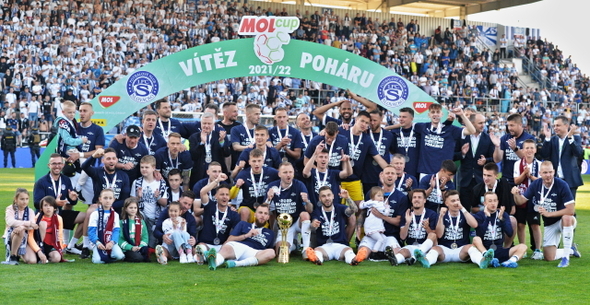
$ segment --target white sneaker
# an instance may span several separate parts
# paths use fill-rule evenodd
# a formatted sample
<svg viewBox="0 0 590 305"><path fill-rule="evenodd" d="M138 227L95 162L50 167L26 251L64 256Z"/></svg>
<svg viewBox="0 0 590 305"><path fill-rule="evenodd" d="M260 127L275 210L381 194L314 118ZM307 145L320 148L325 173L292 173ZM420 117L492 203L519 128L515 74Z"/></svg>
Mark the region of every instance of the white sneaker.
<svg viewBox="0 0 590 305"><path fill-rule="evenodd" d="M79 255L83 252L82 251L76 248L72 248L68 247L65 249L66 253L70 254Z"/></svg>
<svg viewBox="0 0 590 305"><path fill-rule="evenodd" d="M205 251L203 251L202 245L198 245L195 250L195 253L194 258L198 265L203 265L205 261L204 254Z"/></svg>
<svg viewBox="0 0 590 305"><path fill-rule="evenodd" d="M543 260L544 257L543 252L539 251L540 250L535 250L532 256L531 255L531 259L536 260Z"/></svg>
<svg viewBox="0 0 590 305"><path fill-rule="evenodd" d="M155 253L157 258L158 263L165 265L167 264L167 257L165 256L163 247L161 245L157 245L155 249Z"/></svg>
<svg viewBox="0 0 590 305"><path fill-rule="evenodd" d="M195 263L196 261L194 255L190 254L191 255L187 255L187 263Z"/></svg>
<svg viewBox="0 0 590 305"><path fill-rule="evenodd" d="M179 262L182 264L188 263L188 258L186 254L181 254L180 257Z"/></svg>

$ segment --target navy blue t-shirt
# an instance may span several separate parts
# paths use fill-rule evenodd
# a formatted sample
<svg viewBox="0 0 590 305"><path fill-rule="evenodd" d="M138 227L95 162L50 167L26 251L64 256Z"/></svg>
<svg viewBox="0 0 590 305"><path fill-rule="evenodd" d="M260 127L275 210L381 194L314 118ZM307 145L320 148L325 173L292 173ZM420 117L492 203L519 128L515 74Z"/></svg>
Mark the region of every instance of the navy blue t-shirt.
<svg viewBox="0 0 590 305"><path fill-rule="evenodd" d="M324 136L317 136L312 139L307 148L305 152L305 157L311 158L316 149L317 145L324 141L325 147L329 152L332 146L333 147L330 155L328 164L329 168L337 170L341 170L341 159L342 151L348 155L349 153L349 145L348 140L344 135L338 134L332 145L328 145L326 141Z"/></svg>
<svg viewBox="0 0 590 305"><path fill-rule="evenodd" d="M452 160L454 156L454 152L457 141L461 140L462 136L462 128L452 125L443 125L439 134L437 130L432 130L432 125L429 121L428 123L415 123L415 129L421 136L419 160L418 161L418 172L429 174L435 173L439 170L441 165L444 160Z"/></svg>
<svg viewBox="0 0 590 305"><path fill-rule="evenodd" d="M398 177L395 182L395 187L399 190L406 195L413 189L418 188L419 185L417 179L413 176L408 173L404 173L402 177ZM407 178L412 180L412 184L408 187L406 183Z"/></svg>
<svg viewBox="0 0 590 305"><path fill-rule="evenodd" d="M349 243L346 236L346 225L348 217L345 213L347 206L334 202L332 211L323 213L323 206L314 210L311 216L312 220L318 220L321 222L320 226L317 230L317 246L325 245L330 237L333 243L348 245ZM330 223L332 218L334 218L332 228L330 228Z"/></svg>
<svg viewBox="0 0 590 305"><path fill-rule="evenodd" d="M484 247L487 249L493 244L494 244L499 248L503 247L504 239L504 234L510 236L513 234L513 230L508 213L504 211L503 217L503 221L497 218L499 211L492 213L489 218L486 216L483 210L473 215L478 222L478 226L476 230L476 234L482 239Z"/></svg>
<svg viewBox="0 0 590 305"><path fill-rule="evenodd" d="M148 150L150 155L155 155L155 152L159 149L167 146L167 142L166 141L161 135L156 133L152 133L152 137L147 138L143 133L139 140L144 143L144 144Z"/></svg>
<svg viewBox="0 0 590 305"><path fill-rule="evenodd" d="M149 154L147 149L143 143L139 142L135 148L128 148L124 141L122 144L115 140L112 140L109 147L115 149L118 159L118 163L122 163L122 164L131 162L135 166L130 170L123 170L129 177L130 181L134 181L136 179L141 176L140 171L140 161L142 157Z"/></svg>
<svg viewBox="0 0 590 305"><path fill-rule="evenodd" d="M342 133L346 136L349 146L349 150L351 161L353 164L353 174L348 177L343 181L353 181L360 180L362 177L363 168L366 164L370 166L372 164L364 161L373 160L373 156L379 155L379 154L373 142L368 134L362 133L358 136L354 136L351 129L344 133Z"/></svg>
<svg viewBox="0 0 590 305"><path fill-rule="evenodd" d="M257 228L260 232L260 234L251 237L238 242L242 243L254 249L259 250L264 250L273 247L274 243L275 235L273 231L269 229L265 228ZM240 221L231 232L231 236L238 236L249 233L252 228L255 228L254 224L249 223L244 221Z"/></svg>
<svg viewBox="0 0 590 305"><path fill-rule="evenodd" d="M443 191L438 192L435 185L432 191L426 202L425 207L434 211L438 211L438 206L443 204ZM426 190L430 187L430 181L435 174L430 174L423 177L420 181L418 188ZM455 190L455 184L450 180L446 182L446 190Z"/></svg>
<svg viewBox="0 0 590 305"><path fill-rule="evenodd" d="M193 162L189 151L183 151L178 154L177 158L171 159L169 153L169 149L167 146L161 148L155 152L154 156L156 159L156 170L160 171L163 177L166 179L168 178L168 174L171 170L176 168L182 171L191 170L193 166Z"/></svg>
<svg viewBox="0 0 590 305"><path fill-rule="evenodd" d="M463 213L459 212L459 216L455 217L450 216L449 212L443 217L444 230L443 237L438 239L438 244L446 247L451 248L452 244L456 243L458 248L459 247L466 245L470 243L470 230L471 228L467 222L465 217ZM460 217L458 225L457 223L457 218Z"/></svg>
<svg viewBox="0 0 590 305"><path fill-rule="evenodd" d="M124 200L130 196L131 183L128 176L124 171L116 170L114 174L109 174L105 172L104 167L96 167L92 166L97 160L90 156L81 166L82 170L84 170L92 180L94 193L93 203L98 203L98 199L101 191L109 187L114 190L115 200L113 207L119 214L123 206Z"/></svg>
<svg viewBox="0 0 590 305"><path fill-rule="evenodd" d="M431 230L435 230L437 223L437 213L429 209L423 209L424 218L422 218L422 215L413 215L414 219L415 220L411 221L408 229L408 234L406 238L406 244L411 245L415 243L422 244L426 239L428 234L420 221L421 219L423 221L427 219L429 220L429 226ZM400 225L402 227L406 226L405 212L404 210L401 218Z"/></svg>
<svg viewBox="0 0 590 305"><path fill-rule="evenodd" d="M567 204L574 204L574 199L568 184L563 180L555 177L553 187L550 187L551 191L544 187L543 183L543 179L538 179L532 182L523 195L526 198L533 203L527 205L530 214L535 213L534 206L537 205L544 207L549 212L553 212L565 209ZM544 226L549 226L559 221L562 217L547 217L543 216L543 220ZM545 200L541 203L541 191L545 197L546 196Z"/></svg>
<svg viewBox="0 0 590 305"><path fill-rule="evenodd" d="M88 138L89 144L84 143L77 147L80 152L87 152L92 151L96 149L96 145L100 145L105 146L105 138L103 129L99 126L93 123L87 127L83 127L82 125L78 124L78 134L80 137L85 136Z"/></svg>
<svg viewBox="0 0 590 305"><path fill-rule="evenodd" d="M390 131L382 129L383 133L381 137L381 142L379 142L380 137L380 133L375 133L369 134L369 137L373 142L380 156L389 164L391 160L391 153L394 153L395 149L394 144L394 136ZM367 154L365 164L367 165L362 167L362 172L363 182L370 183L374 184L379 183L379 174L381 173L382 169L372 157Z"/></svg>
<svg viewBox="0 0 590 305"><path fill-rule="evenodd" d="M268 191L268 186L270 183L279 179L277 169L266 167L262 169L262 181L261 178L261 174L254 174L254 182L252 179L251 172L251 168L242 171L236 176L235 181L243 179L244 183L241 187L243 199L241 206L246 206L253 210L255 210L254 206L256 202L259 204L263 203ZM256 187L256 193L255 191L254 184Z"/></svg>
<svg viewBox="0 0 590 305"><path fill-rule="evenodd" d="M340 193L340 170L328 169L328 177L325 177L326 173L319 172L318 174L317 168L312 168L310 177L307 180L307 188L309 191L309 198L312 203L314 203L314 210L317 202L317 206L321 206L321 203L319 203L319 190L322 186L326 185L330 187L334 195L334 202L340 202L339 191ZM319 180L317 179L319 174ZM326 180L324 184L324 179Z"/></svg>
<svg viewBox="0 0 590 305"><path fill-rule="evenodd" d="M300 147L303 151L304 146L301 139L301 135L300 131L293 127L289 126L288 133L287 137L291 139L291 143L286 147L292 150ZM276 126L269 129L269 141L271 141L272 145L276 147L277 144L281 141L282 137L285 137L286 129L280 129ZM283 149L279 150L280 158L286 157L288 161L294 165L297 160L287 155ZM278 135L280 131L280 136Z"/></svg>
<svg viewBox="0 0 590 305"><path fill-rule="evenodd" d="M169 118L169 122L162 122L160 118L158 118L154 132L155 133L162 136L166 141L170 133L174 132L178 133L182 135L183 131L182 123L177 119L173 118Z"/></svg>
<svg viewBox="0 0 590 305"><path fill-rule="evenodd" d="M401 128L393 130L392 131L395 140L393 144L394 146L394 153L399 153L405 155L407 159L405 167L405 172L415 177L419 176L418 175L418 163L420 147L420 137L415 128L412 134L413 127L406 129Z"/></svg>
<svg viewBox="0 0 590 305"><path fill-rule="evenodd" d="M265 167L278 168L282 161L279 152L276 148L272 147L266 147L266 155L263 161ZM244 169L248 168L250 167L249 162L249 152L256 148L248 148L241 152L236 164L239 164L240 161L245 161Z"/></svg>
<svg viewBox="0 0 590 305"><path fill-rule="evenodd" d="M508 133L500 138L500 148L504 153L502 161L502 177L507 179L510 184L514 186L514 164L521 159L516 155L516 154L510 147L507 142L513 136ZM528 139L536 140L533 136L524 131L516 140L516 146L520 149L522 149L523 142Z"/></svg>
<svg viewBox="0 0 590 305"><path fill-rule="evenodd" d="M220 211L216 218L217 206L216 202L210 202L204 205L203 204L204 211L202 215L203 219L203 227L199 234L199 242L203 242L209 244L214 244L215 238L219 238L220 242L219 244L223 244L227 239L232 231L240 221L240 218L238 213L234 211L228 206L225 213ZM216 232L216 225L218 221L221 225L219 233ZM226 213L228 213L222 224L220 223Z"/></svg>
<svg viewBox="0 0 590 305"><path fill-rule="evenodd" d="M276 211L277 215L284 213L290 214L294 223L298 220L301 212L305 211L306 202L302 202L301 193L308 193L306 186L300 181L294 178L292 184L288 189L282 189L280 185L281 181L279 180L272 182L268 185L268 190L274 186L278 187L280 191L279 195L275 193L271 201L271 210Z"/></svg>

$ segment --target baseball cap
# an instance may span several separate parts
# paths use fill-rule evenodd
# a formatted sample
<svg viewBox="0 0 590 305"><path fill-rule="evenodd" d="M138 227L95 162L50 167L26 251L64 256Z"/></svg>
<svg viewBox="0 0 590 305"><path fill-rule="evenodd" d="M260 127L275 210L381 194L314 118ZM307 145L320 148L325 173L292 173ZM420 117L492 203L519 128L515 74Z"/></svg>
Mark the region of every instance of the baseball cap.
<svg viewBox="0 0 590 305"><path fill-rule="evenodd" d="M131 125L126 128L126 135L129 137L140 137L141 133L139 127L136 125Z"/></svg>

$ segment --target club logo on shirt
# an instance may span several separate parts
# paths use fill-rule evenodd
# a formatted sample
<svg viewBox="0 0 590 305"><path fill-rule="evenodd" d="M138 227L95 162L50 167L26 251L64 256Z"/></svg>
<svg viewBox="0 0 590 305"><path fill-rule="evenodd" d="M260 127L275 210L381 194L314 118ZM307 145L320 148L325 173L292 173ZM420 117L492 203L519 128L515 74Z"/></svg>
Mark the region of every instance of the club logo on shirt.
<svg viewBox="0 0 590 305"><path fill-rule="evenodd" d="M99 103L103 108L107 108L113 105L119 101L120 100L120 96L100 96L99 99Z"/></svg>
<svg viewBox="0 0 590 305"><path fill-rule="evenodd" d="M409 93L409 88L405 81L401 77L395 76L389 76L381 80L377 88L377 94L380 101L386 106L393 108L397 107L404 103L408 99Z"/></svg>
<svg viewBox="0 0 590 305"><path fill-rule="evenodd" d="M132 100L138 103L147 103L153 100L157 95L160 89L158 80L152 73L145 71L138 71L131 75L127 81L126 85L126 89L129 96Z"/></svg>

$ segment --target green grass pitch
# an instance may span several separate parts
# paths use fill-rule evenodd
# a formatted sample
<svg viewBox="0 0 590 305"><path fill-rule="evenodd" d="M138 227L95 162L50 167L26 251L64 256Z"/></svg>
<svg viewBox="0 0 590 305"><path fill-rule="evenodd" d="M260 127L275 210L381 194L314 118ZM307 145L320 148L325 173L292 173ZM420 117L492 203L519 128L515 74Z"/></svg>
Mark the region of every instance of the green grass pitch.
<svg viewBox="0 0 590 305"><path fill-rule="evenodd" d="M577 204L578 224L575 238L583 255L580 259L572 258L569 268L556 268L558 262L533 261L529 258L522 259L516 269L499 268L482 270L472 263L437 264L428 270L417 265L393 267L386 262L364 262L354 268L342 262L330 261L319 267L301 260L298 254L293 254L289 264L280 264L275 261L263 266L209 271L206 266L171 262L164 267L155 263L94 265L88 260L81 260L69 254L66 258L75 258L76 262L44 265L0 266L0 289L4 304L52 304L56 303L99 304L162 304L166 303L187 304L289 304L304 303L327 304L405 304L420 303L449 304L504 304L553 303L572 304L587 303L590 278L587 273L590 268L590 240L588 219L590 219L590 183L579 189ZM33 169L1 169L0 174L0 207L2 211L11 203L15 188L24 187L32 191L34 180ZM0 254L3 260L5 248L0 245ZM4 228L5 220L2 214L0 227ZM584 176L585 183L590 182L590 176Z"/></svg>

